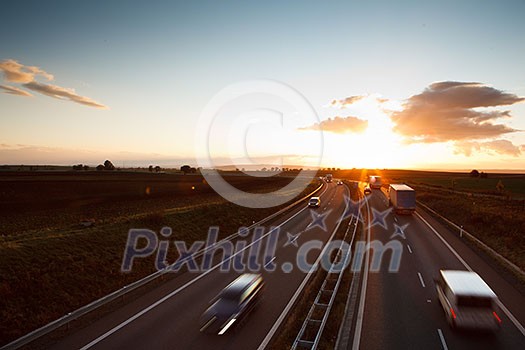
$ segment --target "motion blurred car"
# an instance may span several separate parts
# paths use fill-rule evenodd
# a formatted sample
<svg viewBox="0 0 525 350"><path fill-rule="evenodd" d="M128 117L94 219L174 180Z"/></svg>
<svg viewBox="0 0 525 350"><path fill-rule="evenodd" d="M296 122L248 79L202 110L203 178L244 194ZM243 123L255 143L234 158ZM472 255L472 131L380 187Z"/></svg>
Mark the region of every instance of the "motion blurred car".
<svg viewBox="0 0 525 350"><path fill-rule="evenodd" d="M343 182L342 181L338 181L337 184L338 185L343 185Z"/></svg>
<svg viewBox="0 0 525 350"><path fill-rule="evenodd" d="M212 305L205 311L201 317L201 332L217 334L222 335L235 324L239 324L258 304L261 299L264 286L263 277L259 274L242 274L225 288L211 301Z"/></svg>
<svg viewBox="0 0 525 350"><path fill-rule="evenodd" d="M365 194L371 194L372 192L371 188L367 186L366 188L365 186L364 193Z"/></svg>
<svg viewBox="0 0 525 350"><path fill-rule="evenodd" d="M499 330L502 322L498 315L497 296L476 272L466 271L441 270L438 278L435 279L438 299L446 315L447 320L452 328L461 328L475 330Z"/></svg>
<svg viewBox="0 0 525 350"><path fill-rule="evenodd" d="M320 197L311 197L308 203L309 208L310 207L314 207L316 208L320 206Z"/></svg>

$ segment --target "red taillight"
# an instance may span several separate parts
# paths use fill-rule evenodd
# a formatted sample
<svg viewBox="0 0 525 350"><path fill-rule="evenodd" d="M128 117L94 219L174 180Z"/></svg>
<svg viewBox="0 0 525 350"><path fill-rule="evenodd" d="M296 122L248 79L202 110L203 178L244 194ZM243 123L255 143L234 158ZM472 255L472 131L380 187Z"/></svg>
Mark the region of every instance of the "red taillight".
<svg viewBox="0 0 525 350"><path fill-rule="evenodd" d="M450 308L451 316L452 314L453 319L456 319L456 315L453 309L454 308Z"/></svg>
<svg viewBox="0 0 525 350"><path fill-rule="evenodd" d="M493 313L493 314L496 319L498 322L498 323L502 323L502 322L500 318L494 310Z"/></svg>

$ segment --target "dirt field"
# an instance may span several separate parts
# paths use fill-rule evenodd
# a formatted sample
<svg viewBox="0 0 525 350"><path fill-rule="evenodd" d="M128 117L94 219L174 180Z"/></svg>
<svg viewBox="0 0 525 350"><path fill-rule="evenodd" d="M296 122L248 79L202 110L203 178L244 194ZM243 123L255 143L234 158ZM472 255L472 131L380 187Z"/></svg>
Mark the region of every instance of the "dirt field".
<svg viewBox="0 0 525 350"><path fill-rule="evenodd" d="M2 223L0 244L0 344L4 344L28 332L142 277L154 271L154 257L136 260L131 273L121 273L120 268L128 231L132 228L147 228L158 232L162 226L170 226L177 238L189 242L204 238L210 226L219 226L221 237L233 233L241 226L247 226L276 211L279 208L257 209L244 208L228 202L214 192L201 176L139 173L56 173L50 174L34 172L30 173L0 173L0 219ZM292 178L256 178L244 176L226 176L227 180L236 187L251 192L268 192L285 186ZM80 226L80 221L85 218L94 219L96 224L88 228ZM176 250L168 253L168 263L176 260ZM317 180L303 192L311 192L317 185Z"/></svg>

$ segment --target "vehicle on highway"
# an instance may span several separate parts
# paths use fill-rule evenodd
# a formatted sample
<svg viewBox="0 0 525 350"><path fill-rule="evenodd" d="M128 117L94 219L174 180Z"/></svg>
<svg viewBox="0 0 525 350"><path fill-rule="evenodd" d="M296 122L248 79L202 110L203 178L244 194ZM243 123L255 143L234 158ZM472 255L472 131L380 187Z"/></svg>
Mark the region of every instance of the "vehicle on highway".
<svg viewBox="0 0 525 350"><path fill-rule="evenodd" d="M214 303L205 311L201 317L201 332L212 333L222 335L235 324L239 324L258 304L262 296L262 292L264 288L264 282L261 274L242 274L221 291L210 303Z"/></svg>
<svg viewBox="0 0 525 350"><path fill-rule="evenodd" d="M382 185L382 181L380 176L369 176L369 186L374 189L380 189Z"/></svg>
<svg viewBox="0 0 525 350"><path fill-rule="evenodd" d="M448 321L452 328L476 329L481 330L498 330L501 325L501 320L497 312L497 296L492 290L477 273L468 271L441 270L439 276L436 280L436 287L439 301L445 312Z"/></svg>
<svg viewBox="0 0 525 350"><path fill-rule="evenodd" d="M326 177L326 182L329 183L331 183L333 178L333 175L331 174L326 174L325 179Z"/></svg>
<svg viewBox="0 0 525 350"><path fill-rule="evenodd" d="M389 202L392 207L393 205L394 211L398 214L411 214L415 211L416 207L416 191L410 187L404 184L391 184L389 188Z"/></svg>
<svg viewBox="0 0 525 350"><path fill-rule="evenodd" d="M320 202L321 204L320 197L311 197L308 203L308 206L311 207L320 207Z"/></svg>
<svg viewBox="0 0 525 350"><path fill-rule="evenodd" d="M338 185L343 185L343 182L342 181L338 181L337 184Z"/></svg>
<svg viewBox="0 0 525 350"><path fill-rule="evenodd" d="M365 194L371 194L372 192L370 187L368 185L366 188L365 186L364 193Z"/></svg>

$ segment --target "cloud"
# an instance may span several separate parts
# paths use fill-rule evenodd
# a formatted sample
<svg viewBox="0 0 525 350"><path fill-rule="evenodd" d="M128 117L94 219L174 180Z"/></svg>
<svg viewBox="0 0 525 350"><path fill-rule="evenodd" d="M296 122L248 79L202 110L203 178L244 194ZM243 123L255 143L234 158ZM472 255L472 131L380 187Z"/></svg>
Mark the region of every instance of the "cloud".
<svg viewBox="0 0 525 350"><path fill-rule="evenodd" d="M28 83L34 81L37 75L44 76L47 80L54 80L54 76L46 72L38 67L32 66L25 66L16 61L11 59L8 59L0 62L0 68L4 74L4 78L7 82L16 83Z"/></svg>
<svg viewBox="0 0 525 350"><path fill-rule="evenodd" d="M487 141L486 142L466 141L459 141L454 143L454 153L459 154L463 154L467 156L471 156L475 152L482 152L490 154L496 154L508 156L519 157L525 149L524 145L519 146L515 145L510 141L502 139Z"/></svg>
<svg viewBox="0 0 525 350"><path fill-rule="evenodd" d="M33 96L32 94L26 91L13 86L5 85L0 85L0 88L4 90L3 92L9 94L23 96L29 97Z"/></svg>
<svg viewBox="0 0 525 350"><path fill-rule="evenodd" d="M432 84L421 93L410 97L404 104L402 110L394 112L390 116L394 124L394 131L406 137L408 142L422 142L426 143L478 139L494 138L517 130L503 124L495 124L494 121L503 118L509 118L511 114L507 111L481 111L473 108L502 106L517 103L525 100L525 98L510 94L476 82L460 82L446 81Z"/></svg>
<svg viewBox="0 0 525 350"><path fill-rule="evenodd" d="M350 105L355 103L367 97L367 95L355 95L357 96L352 96L342 99L338 100L336 99L332 100L329 106L332 107L343 109Z"/></svg>
<svg viewBox="0 0 525 350"><path fill-rule="evenodd" d="M353 132L356 133L360 133L366 130L368 126L368 120L363 120L353 116L343 117L336 116L332 119L330 118L310 126L299 128L299 130L322 130L328 132L338 133L340 134Z"/></svg>
<svg viewBox="0 0 525 350"><path fill-rule="evenodd" d="M12 83L18 83L22 86L30 90L38 92L47 96L63 100L67 100L84 105L101 109L108 109L108 107L88 97L82 96L77 94L74 89L61 87L56 85L46 84L40 83L36 81L37 76L41 76L48 80L53 80L54 76L50 74L38 67L34 66L26 66L15 60L8 59L0 62L0 69L3 73L5 81ZM9 85L0 85L4 93L22 96L32 96L32 94L20 88Z"/></svg>
<svg viewBox="0 0 525 350"><path fill-rule="evenodd" d="M92 107L103 109L107 109L108 107L93 100L87 97L81 96L75 93L74 89L70 89L48 84L43 84L36 82L31 82L22 85L29 89L54 98L65 100L69 100L74 102Z"/></svg>

